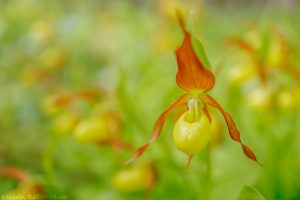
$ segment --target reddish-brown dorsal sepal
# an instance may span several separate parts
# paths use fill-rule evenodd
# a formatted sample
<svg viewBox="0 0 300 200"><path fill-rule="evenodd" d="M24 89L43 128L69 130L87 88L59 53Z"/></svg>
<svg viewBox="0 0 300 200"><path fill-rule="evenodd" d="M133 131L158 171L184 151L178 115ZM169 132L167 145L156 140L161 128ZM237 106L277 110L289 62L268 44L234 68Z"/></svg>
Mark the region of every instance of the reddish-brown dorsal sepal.
<svg viewBox="0 0 300 200"><path fill-rule="evenodd" d="M210 89L214 87L215 82L215 78L212 72L207 69L203 64L198 57L193 47L191 35L188 31L184 31L184 39L182 43L179 47L175 52L177 61L178 69L176 76L176 81L178 86L183 89L187 91L205 91Z"/></svg>

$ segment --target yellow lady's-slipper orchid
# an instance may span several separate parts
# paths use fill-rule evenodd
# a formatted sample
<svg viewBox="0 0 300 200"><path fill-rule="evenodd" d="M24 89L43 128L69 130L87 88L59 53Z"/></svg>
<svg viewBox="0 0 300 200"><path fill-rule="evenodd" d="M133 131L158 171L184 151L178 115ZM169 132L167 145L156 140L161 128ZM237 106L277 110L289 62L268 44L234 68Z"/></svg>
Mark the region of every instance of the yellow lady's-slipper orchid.
<svg viewBox="0 0 300 200"><path fill-rule="evenodd" d="M232 139L241 144L241 146L245 155L252 160L258 162L256 157L252 150L241 141L240 134L231 116L210 96L205 93L215 86L215 76L209 69L210 66L201 44L187 30L181 15L178 15L179 22L184 35L184 40L177 50L175 50L178 67L176 78L177 85L187 92L177 100L164 112L160 115L154 126L151 139L145 144L138 149L131 159L126 162L128 164L135 160L144 153L151 143L152 143L157 139L161 132L165 121L169 114L176 108L184 108L184 112L175 124L173 138L176 145L179 149L188 155L187 168L194 154L200 151L206 144L210 137L210 123L211 119L208 107L209 106L213 107L220 111L226 121L230 136Z"/></svg>

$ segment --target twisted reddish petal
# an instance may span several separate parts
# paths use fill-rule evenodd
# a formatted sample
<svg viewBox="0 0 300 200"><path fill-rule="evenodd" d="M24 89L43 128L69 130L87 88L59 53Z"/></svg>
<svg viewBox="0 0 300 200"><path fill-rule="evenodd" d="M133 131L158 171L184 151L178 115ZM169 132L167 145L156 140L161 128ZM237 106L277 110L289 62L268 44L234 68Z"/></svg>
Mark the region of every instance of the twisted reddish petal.
<svg viewBox="0 0 300 200"><path fill-rule="evenodd" d="M74 100L79 99L85 100L90 102L94 102L97 101L97 96L95 92L89 91L80 91L78 92L77 92L71 95L74 99Z"/></svg>
<svg viewBox="0 0 300 200"><path fill-rule="evenodd" d="M25 172L22 170L18 168L12 167L11 167L4 166L0 167L0 176L2 176L12 178L18 181L23 182L28 182L30 179L29 175Z"/></svg>
<svg viewBox="0 0 300 200"><path fill-rule="evenodd" d="M98 142L99 145L107 145L112 147L113 151L115 151L117 154L120 150L124 149L128 149L127 150L133 151L134 149L133 145L124 141L120 140L122 139L112 138L114 139L109 139L101 141Z"/></svg>
<svg viewBox="0 0 300 200"><path fill-rule="evenodd" d="M91 91L79 91L74 93L62 95L58 97L57 98L54 103L55 103L56 106L63 107L69 106L72 103L77 100L81 100L89 102L95 102L97 101L97 97L96 93L95 93Z"/></svg>
<svg viewBox="0 0 300 200"><path fill-rule="evenodd" d="M204 100L207 104L216 108L221 112L226 122L229 132L231 138L236 141L240 143L242 147L243 151L246 156L252 160L257 162L261 165L257 160L257 159L255 155L251 149L249 147L242 143L240 136L240 133L235 124L231 116L225 111L223 109L211 96L207 95L205 95L205 99Z"/></svg>
<svg viewBox="0 0 300 200"><path fill-rule="evenodd" d="M229 45L237 46L239 48L243 50L249 54L250 56L254 56L256 55L256 51L254 47L250 44L244 40L240 38L236 37L232 37L234 38L231 38L227 40L226 39L226 44Z"/></svg>
<svg viewBox="0 0 300 200"><path fill-rule="evenodd" d="M184 39L181 45L176 51L176 55L178 67L178 71L176 77L176 81L178 86L183 89L187 91L198 90L208 90L214 87L215 81L214 75L207 69L205 67L199 59L193 48L191 39L191 35L186 30L184 33Z"/></svg>
<svg viewBox="0 0 300 200"><path fill-rule="evenodd" d="M151 143L152 143L157 139L160 134L163 127L166 119L171 112L173 110L181 105L185 104L189 95L187 94L185 94L178 99L164 112L160 115L154 126L151 138L148 142L139 148L137 150L130 160L126 161L125 164L128 164L132 162L142 155Z"/></svg>
<svg viewBox="0 0 300 200"><path fill-rule="evenodd" d="M240 38L232 38L228 40L227 41L226 43L230 45L234 45L236 46L248 54L255 62L256 63L255 66L257 69L257 71L261 80L263 84L266 84L267 76L268 76L268 72L266 67L263 63L263 62L257 54L257 50L250 44L244 40Z"/></svg>
<svg viewBox="0 0 300 200"><path fill-rule="evenodd" d="M30 190L32 191L32 194L36 194L39 195L41 200L47 200L46 194L41 186L36 184L32 184L31 179L31 178L26 172L21 169L15 167L5 166L1 166L0 169L0 176L7 177L14 179L18 181L22 184L26 185L26 187L30 186Z"/></svg>

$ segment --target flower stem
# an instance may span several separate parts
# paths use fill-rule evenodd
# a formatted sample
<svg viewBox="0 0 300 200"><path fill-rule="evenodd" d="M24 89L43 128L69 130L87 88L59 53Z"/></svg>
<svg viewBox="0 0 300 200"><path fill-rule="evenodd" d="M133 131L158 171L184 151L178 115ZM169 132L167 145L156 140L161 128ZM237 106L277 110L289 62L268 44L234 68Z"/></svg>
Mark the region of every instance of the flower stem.
<svg viewBox="0 0 300 200"><path fill-rule="evenodd" d="M209 200L211 198L211 194L212 178L212 173L211 156L211 150L209 146L207 146L205 153L206 170L205 188L204 198L205 200Z"/></svg>

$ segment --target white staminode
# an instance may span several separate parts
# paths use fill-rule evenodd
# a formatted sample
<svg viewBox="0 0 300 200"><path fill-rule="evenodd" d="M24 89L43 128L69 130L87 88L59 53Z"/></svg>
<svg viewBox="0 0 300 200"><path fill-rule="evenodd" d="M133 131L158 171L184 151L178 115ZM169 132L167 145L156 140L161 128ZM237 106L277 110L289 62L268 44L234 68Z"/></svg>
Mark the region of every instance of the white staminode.
<svg viewBox="0 0 300 200"><path fill-rule="evenodd" d="M196 99L189 99L188 102L188 109L190 116L192 116L193 119L197 119L199 115L199 101Z"/></svg>

